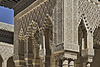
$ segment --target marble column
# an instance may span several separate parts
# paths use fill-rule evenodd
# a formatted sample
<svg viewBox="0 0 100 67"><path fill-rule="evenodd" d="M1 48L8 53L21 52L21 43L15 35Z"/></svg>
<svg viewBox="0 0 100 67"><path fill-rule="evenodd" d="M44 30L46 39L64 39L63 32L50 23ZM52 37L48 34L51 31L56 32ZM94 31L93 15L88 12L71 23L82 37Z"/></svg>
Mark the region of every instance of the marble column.
<svg viewBox="0 0 100 67"><path fill-rule="evenodd" d="M63 67L68 67L68 60L65 60L63 63Z"/></svg>
<svg viewBox="0 0 100 67"><path fill-rule="evenodd" d="M15 52L14 53L14 58L15 66L18 67L25 67L24 52L24 47L25 43L24 38L24 33L22 28L21 27L19 34L20 35L16 35L18 36L16 37L15 38L17 42L16 41L16 45L14 47L15 51L14 49ZM18 39L16 39L17 38L18 37ZM14 42L14 44L15 44L15 43Z"/></svg>
<svg viewBox="0 0 100 67"><path fill-rule="evenodd" d="M88 60L88 64L85 66L90 67L91 67L91 63L93 62L93 57L89 57Z"/></svg>
<svg viewBox="0 0 100 67"><path fill-rule="evenodd" d="M88 62L87 67L90 67L90 63L89 64Z"/></svg>
<svg viewBox="0 0 100 67"><path fill-rule="evenodd" d="M93 59L95 52L94 54L93 44L94 46L93 41L93 33L89 31L88 30L87 37L87 44L88 52L88 56L87 63L89 63L85 66L90 67L90 65L93 61Z"/></svg>
<svg viewBox="0 0 100 67"><path fill-rule="evenodd" d="M2 67L7 67L7 60L4 60L2 64Z"/></svg>
<svg viewBox="0 0 100 67"><path fill-rule="evenodd" d="M33 50L34 54L33 65L33 67L40 67L40 63L39 50L39 45L37 44L35 45L34 46L34 52Z"/></svg>
<svg viewBox="0 0 100 67"><path fill-rule="evenodd" d="M45 37L45 51L46 49L45 54L45 58L44 56L45 60L45 67L50 67L51 56L51 52L49 38L50 40L49 35L49 29L45 29L45 33L44 31Z"/></svg>
<svg viewBox="0 0 100 67"><path fill-rule="evenodd" d="M33 43L32 36L30 36L26 38L26 51L25 56L26 66L29 67L33 67L33 63L32 65L34 55L33 52Z"/></svg>
<svg viewBox="0 0 100 67"><path fill-rule="evenodd" d="M74 67L74 61L71 61L69 65L69 67Z"/></svg>

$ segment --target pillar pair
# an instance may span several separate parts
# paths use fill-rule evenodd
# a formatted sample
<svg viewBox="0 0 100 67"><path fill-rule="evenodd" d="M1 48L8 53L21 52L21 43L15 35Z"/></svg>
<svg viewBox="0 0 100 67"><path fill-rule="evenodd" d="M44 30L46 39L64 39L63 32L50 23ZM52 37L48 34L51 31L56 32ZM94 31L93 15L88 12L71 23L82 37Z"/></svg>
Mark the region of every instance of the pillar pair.
<svg viewBox="0 0 100 67"><path fill-rule="evenodd" d="M66 67L74 67L74 61L65 60L64 62L63 60L63 65L61 66Z"/></svg>

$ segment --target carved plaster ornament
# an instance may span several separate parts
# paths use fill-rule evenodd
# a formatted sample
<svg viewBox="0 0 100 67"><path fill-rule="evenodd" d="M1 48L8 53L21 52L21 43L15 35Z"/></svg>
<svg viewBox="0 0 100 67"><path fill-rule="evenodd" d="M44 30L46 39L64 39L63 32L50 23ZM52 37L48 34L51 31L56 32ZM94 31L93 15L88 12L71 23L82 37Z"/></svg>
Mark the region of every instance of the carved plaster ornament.
<svg viewBox="0 0 100 67"><path fill-rule="evenodd" d="M23 40L24 38L24 33L22 27L19 34L19 40Z"/></svg>
<svg viewBox="0 0 100 67"><path fill-rule="evenodd" d="M100 11L99 8L97 4L95 4L95 6L94 5L90 5L94 3L89 3L88 1L82 1L82 0L79 0L79 8L78 8L78 13L80 13L79 16L83 14L83 17L87 17L86 19L88 20L89 28L93 28L91 30L93 34L93 32L95 31L96 25L98 27L100 25L100 20L99 19L100 14L99 14ZM83 7L83 6L87 6L87 7ZM86 8L88 8L87 10ZM84 14L83 13L84 13ZM90 29L89 29L90 30Z"/></svg>

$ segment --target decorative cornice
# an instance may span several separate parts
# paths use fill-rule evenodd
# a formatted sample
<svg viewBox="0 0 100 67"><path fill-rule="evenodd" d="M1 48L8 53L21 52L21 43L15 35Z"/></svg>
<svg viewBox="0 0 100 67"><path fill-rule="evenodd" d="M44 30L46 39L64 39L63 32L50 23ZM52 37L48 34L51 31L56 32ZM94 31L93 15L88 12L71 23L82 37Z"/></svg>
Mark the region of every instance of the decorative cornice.
<svg viewBox="0 0 100 67"><path fill-rule="evenodd" d="M12 25L1 22L0 23L0 29L12 32L14 32L14 26Z"/></svg>
<svg viewBox="0 0 100 67"><path fill-rule="evenodd" d="M43 4L44 4L44 2L48 1L46 0L36 0L36 1L32 3L32 4L22 11L18 13L15 17L16 18L20 18L26 15L35 9L37 9L37 7L38 7Z"/></svg>
<svg viewBox="0 0 100 67"><path fill-rule="evenodd" d="M0 0L0 6L8 7L8 8L12 9L14 5L15 6L20 0Z"/></svg>
<svg viewBox="0 0 100 67"><path fill-rule="evenodd" d="M5 42L0 42L0 46L5 46L10 47L14 47L13 44L3 43Z"/></svg>
<svg viewBox="0 0 100 67"><path fill-rule="evenodd" d="M13 8L15 12L14 14L15 16L20 12L27 8L29 6L34 2L37 0L22 0L18 2Z"/></svg>

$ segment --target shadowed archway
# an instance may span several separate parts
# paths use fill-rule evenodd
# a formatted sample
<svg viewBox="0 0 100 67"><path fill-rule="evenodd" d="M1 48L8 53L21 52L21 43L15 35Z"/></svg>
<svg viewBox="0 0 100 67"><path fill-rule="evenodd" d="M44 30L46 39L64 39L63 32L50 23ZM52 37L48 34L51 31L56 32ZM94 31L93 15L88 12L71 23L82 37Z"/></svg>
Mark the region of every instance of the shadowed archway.
<svg viewBox="0 0 100 67"><path fill-rule="evenodd" d="M2 58L0 54L0 67L2 67L3 58Z"/></svg>
<svg viewBox="0 0 100 67"><path fill-rule="evenodd" d="M94 35L93 38L94 51L94 55L93 62L91 67L100 67L100 27L99 27L97 28L96 28L93 34Z"/></svg>
<svg viewBox="0 0 100 67"><path fill-rule="evenodd" d="M7 67L15 67L14 60L13 62L13 57L10 57L7 62Z"/></svg>

